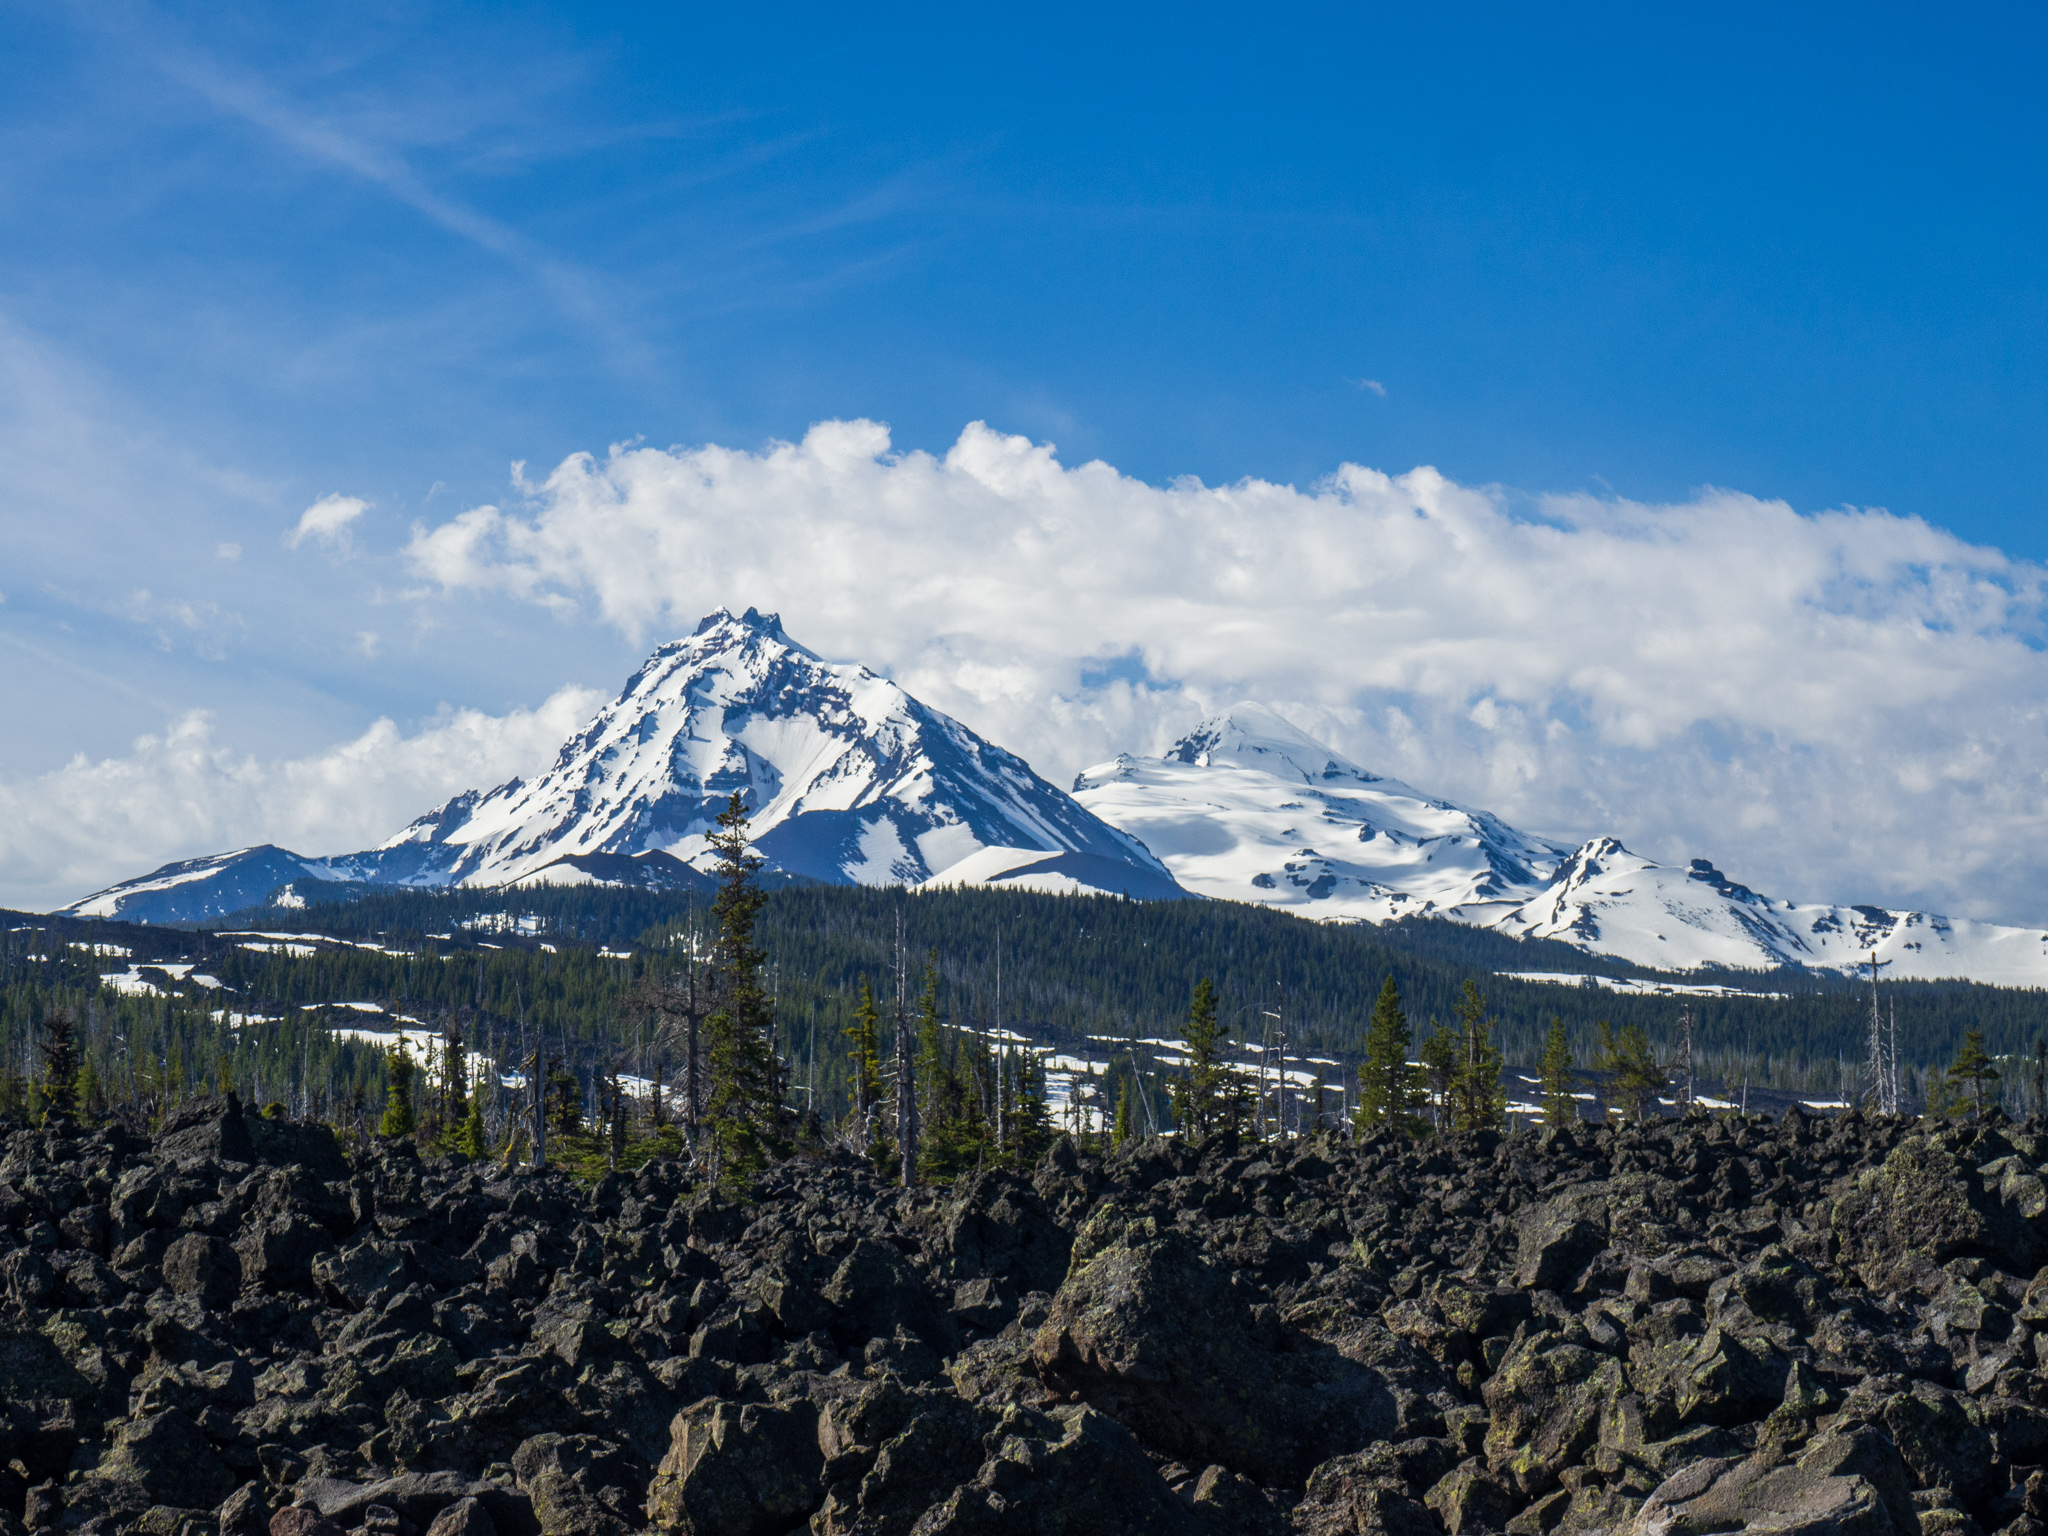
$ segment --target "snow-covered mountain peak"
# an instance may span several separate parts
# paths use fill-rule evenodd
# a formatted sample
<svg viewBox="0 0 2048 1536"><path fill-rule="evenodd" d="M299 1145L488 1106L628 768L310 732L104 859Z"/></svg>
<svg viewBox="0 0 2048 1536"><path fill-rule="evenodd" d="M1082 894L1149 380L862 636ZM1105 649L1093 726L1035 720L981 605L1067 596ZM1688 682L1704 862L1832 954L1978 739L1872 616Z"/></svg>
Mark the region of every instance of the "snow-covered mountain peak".
<svg viewBox="0 0 2048 1536"><path fill-rule="evenodd" d="M319 861L326 878L438 886L625 879L672 885L709 866L708 835L734 792L750 810L753 842L775 870L822 881L874 884L1025 880L1153 898L1185 896L1141 842L1099 820L1017 758L858 663L830 663L788 637L778 616L750 609L709 614L687 637L660 645L537 777L462 793L367 852ZM87 900L126 913L130 882ZM187 902L196 892L180 891L151 910Z"/></svg>
<svg viewBox="0 0 2048 1536"><path fill-rule="evenodd" d="M1099 816L1137 836L1164 859L1184 886L1201 894L1296 907L1305 915L1380 920L1411 914L1440 913L1481 901L1511 900L1541 888L1564 849L1518 833L1489 815L1436 799L1363 769L1263 707L1247 704L1205 721L1159 759L1123 756L1085 772L1076 781L1076 797Z"/></svg>
<svg viewBox="0 0 2048 1536"><path fill-rule="evenodd" d="M1595 836L1573 849L1523 834L1496 818L1370 775L1265 709L1241 704L1204 723L1160 759L1123 756L1081 775L1076 797L1104 819L1144 839L1188 889L1202 895L1282 906L1314 918L1379 922L1410 915L1443 916L1521 936L1555 939L1657 968L1811 966L1852 969L1875 949L1901 977L1967 976L2009 984L2048 984L2048 933L1867 906L1802 905L1763 896L1699 857L1680 869L1637 854L1614 836Z"/></svg>
<svg viewBox="0 0 2048 1536"><path fill-rule="evenodd" d="M460 848L446 874L469 884L520 880L563 855L664 853L703 866L715 817L735 791L748 804L755 843L776 868L810 878L871 884L922 882L993 846L1025 854L1088 853L1130 868L1131 880L1157 891L1171 882L1140 844L1102 824L1012 756L863 666L829 662L789 638L776 614L709 614L688 637L659 647L587 725L565 743L552 769L530 784L514 781L460 809L454 801L394 841L394 848L431 823L431 840Z"/></svg>
<svg viewBox="0 0 2048 1536"><path fill-rule="evenodd" d="M1164 760L1202 767L1234 766L1315 783L1341 779L1359 783L1388 782L1344 758L1265 706L1246 701L1207 719L1168 749Z"/></svg>

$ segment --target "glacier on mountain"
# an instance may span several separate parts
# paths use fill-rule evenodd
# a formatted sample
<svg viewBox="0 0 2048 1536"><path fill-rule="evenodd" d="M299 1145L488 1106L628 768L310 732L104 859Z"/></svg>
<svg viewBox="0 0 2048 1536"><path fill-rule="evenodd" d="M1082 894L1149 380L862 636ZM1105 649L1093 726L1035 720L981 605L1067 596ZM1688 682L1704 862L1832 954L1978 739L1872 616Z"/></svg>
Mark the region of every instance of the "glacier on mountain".
<svg viewBox="0 0 2048 1536"><path fill-rule="evenodd" d="M1449 918L1519 936L1554 939L1658 969L1795 965L1851 971L1875 954L1894 978L1965 977L2005 985L2048 986L2048 932L1878 907L1794 903L1761 895L1729 879L1704 858L1678 869L1637 855L1609 836L1576 847L1519 833L1491 814L1432 797L1355 765L1266 708L1245 703L1204 722L1159 758L1120 756L1077 777L1074 798L1103 819L1139 838L1197 895L1274 905L1312 918L1380 923L1413 915Z"/></svg>
<svg viewBox="0 0 2048 1536"><path fill-rule="evenodd" d="M1032 889L1088 889L1152 900L1186 895L1140 841L1099 820L1013 755L859 664L827 662L787 637L776 615L713 613L689 637L660 646L539 777L457 795L372 850L314 860L274 848L185 862L87 897L68 911L160 921L210 915L274 874L265 891L304 877L432 887L607 882L672 886L699 883L713 862L707 838L732 792L750 806L753 846L776 872L832 884L1013 883Z"/></svg>
<svg viewBox="0 0 2048 1536"><path fill-rule="evenodd" d="M661 646L535 778L458 794L372 850L316 859L267 844L173 864L87 897L65 911L146 921L197 921L245 909L303 880L474 887L603 884L706 887L713 819L734 790L750 805L755 848L783 875L832 883L926 887L972 885L1166 899L1192 894L1273 905L1305 917L1377 923L1428 915L1571 945L1663 970L1794 965L1850 970L1875 952L1895 977L1966 977L2007 985L2048 985L2048 932L1878 907L1793 903L1753 892L1701 858L1680 869L1636 854L1609 836L1574 845L1525 834L1490 813L1434 797L1348 761L1265 707L1243 704L1200 725L1159 758L1124 756L1080 774L1070 795L1039 777L1028 764L858 664L827 662L790 639L774 615L713 613L690 636Z"/></svg>

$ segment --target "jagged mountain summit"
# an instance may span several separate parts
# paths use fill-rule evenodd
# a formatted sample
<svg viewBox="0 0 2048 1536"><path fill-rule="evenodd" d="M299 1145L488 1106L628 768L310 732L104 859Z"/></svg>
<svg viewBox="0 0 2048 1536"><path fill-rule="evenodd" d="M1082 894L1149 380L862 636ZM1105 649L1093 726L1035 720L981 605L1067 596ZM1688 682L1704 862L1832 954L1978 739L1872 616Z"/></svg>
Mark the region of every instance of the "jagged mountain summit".
<svg viewBox="0 0 2048 1536"><path fill-rule="evenodd" d="M1521 936L1555 939L1659 969L1796 965L1850 970L1876 951L1891 977L1964 977L2006 985L2048 985L2048 932L1865 905L1801 904L1767 897L1730 880L1704 858L1678 869L1634 854L1613 837L1596 837L1575 848L1518 832L1494 816L1437 799L1352 763L1264 707L1245 703L1203 723L1160 758L1121 757L1079 775L1075 798L1104 820L1143 840L1188 891L1205 896L1278 905L1314 918L1384 922L1411 915L1447 917Z"/></svg>
<svg viewBox="0 0 2048 1536"><path fill-rule="evenodd" d="M695 884L711 863L707 834L731 793L741 792L752 810L755 846L775 871L825 882L866 884L995 883L1040 890L1095 890L1158 900L1186 895L1139 840L1104 823L1022 761L862 665L826 662L785 635L777 615L713 613L689 637L661 646L536 779L460 794L372 850L314 860L270 846L173 865L90 896L65 911L155 921L189 920L247 906L249 889L311 878L428 886L584 883Z"/></svg>

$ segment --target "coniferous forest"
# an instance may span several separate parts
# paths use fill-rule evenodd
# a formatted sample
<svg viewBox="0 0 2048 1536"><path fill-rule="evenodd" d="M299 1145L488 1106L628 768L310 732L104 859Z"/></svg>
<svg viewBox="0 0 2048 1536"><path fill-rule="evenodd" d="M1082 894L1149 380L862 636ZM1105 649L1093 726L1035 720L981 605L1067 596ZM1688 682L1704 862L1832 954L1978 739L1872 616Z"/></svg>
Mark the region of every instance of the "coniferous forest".
<svg viewBox="0 0 2048 1536"><path fill-rule="evenodd" d="M1070 1127L1171 1127L1185 1102L1189 1001L1206 980L1217 1051L1249 1072L1282 1056L1292 1077L1273 1113L1348 1116L1413 1063L1418 1095L1442 1097L1451 1069L1429 1061L1479 1020L1509 1082L1503 1100L1556 1096L1559 1070L1598 1088L1635 1075L1639 1108L1670 1085L1688 1025L1692 1076L1701 1092L1854 1100L1866 1087L1872 992L1867 980L1789 970L1668 978L1561 945L1426 919L1390 925L1320 924L1225 901L1150 903L977 889L921 892L761 881L750 869L748 954L757 992L737 1041L773 1039L773 1062L747 1065L751 1096L770 1095L810 1127L838 1127L861 1115L876 1158L894 1155L895 1081L914 1081L929 1172L985 1157L1005 1118L1052 1125L1046 1068L1064 1066ZM300 886L292 909L263 908L193 931L18 914L0 937L0 1117L28 1115L48 1079L51 1020L69 1021L72 1086L82 1113L154 1115L193 1096L232 1088L254 1102L371 1131L398 1096L411 1124L504 1147L528 1130L536 1076L561 1144L661 1131L690 1072L685 989L702 988L698 1091L713 1094L714 1005L736 982L726 896L593 887L440 891ZM1943 1110L1963 1098L1952 1065L1983 1058L1969 1082L2025 1112L2038 1097L2036 1046L2048 1029L2048 996L1969 983L1883 983L1880 1004L1905 1100ZM1614 992L1597 981L1712 983L1716 996ZM1407 1034L1371 1037L1391 998Z"/></svg>

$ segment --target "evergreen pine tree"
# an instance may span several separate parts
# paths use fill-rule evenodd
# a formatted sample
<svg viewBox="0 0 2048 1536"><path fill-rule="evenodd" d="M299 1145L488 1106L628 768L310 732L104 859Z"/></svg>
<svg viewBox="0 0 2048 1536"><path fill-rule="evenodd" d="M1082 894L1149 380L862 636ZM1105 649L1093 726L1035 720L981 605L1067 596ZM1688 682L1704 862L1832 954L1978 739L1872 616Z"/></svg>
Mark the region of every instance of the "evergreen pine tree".
<svg viewBox="0 0 2048 1536"><path fill-rule="evenodd" d="M1963 1044L1946 1075L1954 1086L1968 1086L1972 1103L1973 1118L1981 1119L1985 1108L1985 1084L1998 1082L2001 1075L1985 1049L1981 1030L1966 1030Z"/></svg>
<svg viewBox="0 0 2048 1536"><path fill-rule="evenodd" d="M859 976L853 1025L845 1031L849 1046L852 1105L849 1123L850 1133L857 1138L861 1151L872 1158L877 1154L876 1142L881 1133L882 1078L880 1062L881 1022L877 1005L867 974Z"/></svg>
<svg viewBox="0 0 2048 1536"><path fill-rule="evenodd" d="M1218 1021L1214 987L1209 977L1200 979L1193 990L1182 1039L1186 1061L1182 1076L1173 1087L1174 1116L1184 1134L1197 1140L1220 1126L1229 1072L1223 1060L1221 1028Z"/></svg>
<svg viewBox="0 0 2048 1536"><path fill-rule="evenodd" d="M1015 1111L1014 1158L1018 1166L1027 1168L1035 1164L1053 1144L1055 1133L1047 1099L1045 1071L1041 1058L1027 1049L1021 1055Z"/></svg>
<svg viewBox="0 0 2048 1536"><path fill-rule="evenodd" d="M1577 1106L1573 1098L1573 1063L1566 1031L1561 1018L1554 1015L1548 1034L1539 1070L1540 1083L1546 1121L1553 1126L1573 1124L1578 1118Z"/></svg>
<svg viewBox="0 0 2048 1536"><path fill-rule="evenodd" d="M551 1107L550 1119L555 1132L562 1137L565 1145L583 1133L585 1116L582 1086L577 1076L557 1059L550 1062L547 1080L547 1101Z"/></svg>
<svg viewBox="0 0 2048 1536"><path fill-rule="evenodd" d="M709 1047L711 1081L705 1116L713 1176L734 1185L787 1151L782 1067L774 1051L774 1008L759 973L766 957L756 942L755 928L764 898L755 880L762 861L748 849L748 816L740 793L734 792L710 842L718 858L719 892L713 908L718 927L714 950L714 1007L705 1024Z"/></svg>
<svg viewBox="0 0 2048 1536"><path fill-rule="evenodd" d="M1506 1094L1500 1077L1502 1053L1490 1036L1494 1021L1486 1012L1485 999L1469 977L1464 983L1457 1009L1457 1061L1450 1091L1453 1126L1461 1132L1497 1128L1505 1115Z"/></svg>
<svg viewBox="0 0 2048 1536"><path fill-rule="evenodd" d="M1621 1104L1628 1119L1640 1124L1653 1112L1657 1098L1669 1084L1668 1073L1656 1055L1641 1024L1630 1023L1617 1033L1605 1019L1596 1024L1600 1032L1599 1066L1608 1077L1610 1094Z"/></svg>
<svg viewBox="0 0 2048 1536"><path fill-rule="evenodd" d="M443 1145L459 1146L470 1108L467 1075L467 1053L460 1030L451 1022L444 1031L441 1082L441 1116Z"/></svg>
<svg viewBox="0 0 2048 1536"><path fill-rule="evenodd" d="M1457 1044L1449 1031L1432 1019L1429 1032L1418 1053L1425 1085L1430 1122L1436 1132L1441 1133L1450 1127L1449 1094L1457 1063Z"/></svg>
<svg viewBox="0 0 2048 1536"><path fill-rule="evenodd" d="M1390 975L1384 981L1368 1023L1360 1072L1359 1100L1353 1126L1361 1136L1384 1127L1411 1133L1414 1128L1415 1091L1414 1076L1407 1059L1412 1038L1395 979Z"/></svg>
<svg viewBox="0 0 2048 1536"><path fill-rule="evenodd" d="M387 1081L387 1102L379 1126L379 1134L388 1137L404 1137L414 1133L416 1122L413 1101L413 1086L416 1068L402 1040L387 1052L386 1061Z"/></svg>
<svg viewBox="0 0 2048 1536"><path fill-rule="evenodd" d="M472 1096L468 1101L465 1116L460 1127L456 1148L474 1161L481 1161L486 1157L488 1149L486 1130L479 1098Z"/></svg>
<svg viewBox="0 0 2048 1536"><path fill-rule="evenodd" d="M75 1107L80 1116L89 1121L103 1117L107 1108L105 1086L88 1051L84 1054L75 1079Z"/></svg>
<svg viewBox="0 0 2048 1536"><path fill-rule="evenodd" d="M935 951L927 956L915 1024L915 1075L920 1135L918 1174L923 1181L946 1178L956 1169L955 1085L947 1056L939 1005L937 956Z"/></svg>
<svg viewBox="0 0 2048 1536"><path fill-rule="evenodd" d="M1132 1107L1132 1089L1128 1076L1120 1074L1118 1080L1118 1099L1113 1132L1115 1145L1121 1146L1129 1142L1134 1134Z"/></svg>
<svg viewBox="0 0 2048 1536"><path fill-rule="evenodd" d="M75 1114L79 1061L75 1021L68 1012L60 1010L44 1020L43 1039L37 1044L44 1061L39 1089L45 1122L70 1118Z"/></svg>

